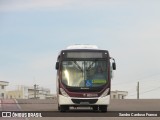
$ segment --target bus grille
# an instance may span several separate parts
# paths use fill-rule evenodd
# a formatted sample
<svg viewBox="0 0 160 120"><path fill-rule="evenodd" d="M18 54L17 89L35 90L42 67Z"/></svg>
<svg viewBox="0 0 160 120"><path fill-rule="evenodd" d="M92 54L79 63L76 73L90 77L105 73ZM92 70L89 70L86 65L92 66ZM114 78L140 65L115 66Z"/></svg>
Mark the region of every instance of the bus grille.
<svg viewBox="0 0 160 120"><path fill-rule="evenodd" d="M97 102L99 100L97 99L71 99L73 103L79 104L84 103L93 104Z"/></svg>

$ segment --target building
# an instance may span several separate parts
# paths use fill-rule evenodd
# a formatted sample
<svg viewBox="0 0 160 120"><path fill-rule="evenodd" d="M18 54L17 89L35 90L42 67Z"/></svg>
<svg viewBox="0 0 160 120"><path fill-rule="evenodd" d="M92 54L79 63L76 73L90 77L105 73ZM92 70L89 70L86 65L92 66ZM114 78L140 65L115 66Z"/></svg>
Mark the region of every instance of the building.
<svg viewBox="0 0 160 120"><path fill-rule="evenodd" d="M24 86L18 86L15 90L7 91L7 95L6 98L10 99L14 98L19 99L28 99L28 87Z"/></svg>
<svg viewBox="0 0 160 120"><path fill-rule="evenodd" d="M36 85L32 86L18 86L16 90L8 91L7 92L7 98L10 99L14 98L17 99L53 99L53 95L51 93L50 95L50 90L46 88L40 87L39 87Z"/></svg>
<svg viewBox="0 0 160 120"><path fill-rule="evenodd" d="M32 86L34 87L29 87L28 90L28 98L31 99L48 99L53 98L53 95L50 94L50 90L47 88L39 87L36 85Z"/></svg>
<svg viewBox="0 0 160 120"><path fill-rule="evenodd" d="M8 86L9 82L4 81L0 81L0 99L2 99L6 98L6 86Z"/></svg>
<svg viewBox="0 0 160 120"><path fill-rule="evenodd" d="M115 90L117 91L111 91L111 99L125 99L125 98L128 94L128 92L126 91L121 91Z"/></svg>

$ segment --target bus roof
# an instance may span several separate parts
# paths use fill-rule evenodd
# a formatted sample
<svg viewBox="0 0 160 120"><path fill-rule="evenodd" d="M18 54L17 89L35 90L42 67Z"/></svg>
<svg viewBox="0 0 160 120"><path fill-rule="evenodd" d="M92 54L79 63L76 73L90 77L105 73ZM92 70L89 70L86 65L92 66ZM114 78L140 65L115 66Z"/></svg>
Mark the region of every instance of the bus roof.
<svg viewBox="0 0 160 120"><path fill-rule="evenodd" d="M71 45L66 48L68 49L100 49L95 45L83 45L79 44L77 45Z"/></svg>

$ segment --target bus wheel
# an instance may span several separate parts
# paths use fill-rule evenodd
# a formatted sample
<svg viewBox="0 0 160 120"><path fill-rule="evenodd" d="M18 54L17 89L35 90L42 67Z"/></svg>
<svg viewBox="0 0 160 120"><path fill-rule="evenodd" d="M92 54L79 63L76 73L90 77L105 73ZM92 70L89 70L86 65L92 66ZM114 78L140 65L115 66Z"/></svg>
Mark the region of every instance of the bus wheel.
<svg viewBox="0 0 160 120"><path fill-rule="evenodd" d="M100 105L99 108L100 111L103 112L107 112L107 105Z"/></svg>
<svg viewBox="0 0 160 120"><path fill-rule="evenodd" d="M93 107L93 111L97 111L98 110L98 106L93 106L92 109Z"/></svg>
<svg viewBox="0 0 160 120"><path fill-rule="evenodd" d="M69 110L69 106L65 105L61 105L59 106L60 112L65 112Z"/></svg>

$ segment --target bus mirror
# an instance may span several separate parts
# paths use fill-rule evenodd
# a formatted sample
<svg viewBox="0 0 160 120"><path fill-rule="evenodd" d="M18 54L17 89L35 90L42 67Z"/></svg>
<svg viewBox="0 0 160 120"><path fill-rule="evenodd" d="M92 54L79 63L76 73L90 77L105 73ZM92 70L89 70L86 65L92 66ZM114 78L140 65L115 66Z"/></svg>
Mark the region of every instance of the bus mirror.
<svg viewBox="0 0 160 120"><path fill-rule="evenodd" d="M113 70L116 70L116 63L114 62L113 61L112 66Z"/></svg>
<svg viewBox="0 0 160 120"><path fill-rule="evenodd" d="M59 62L56 62L56 67L55 65L57 71L59 68Z"/></svg>

